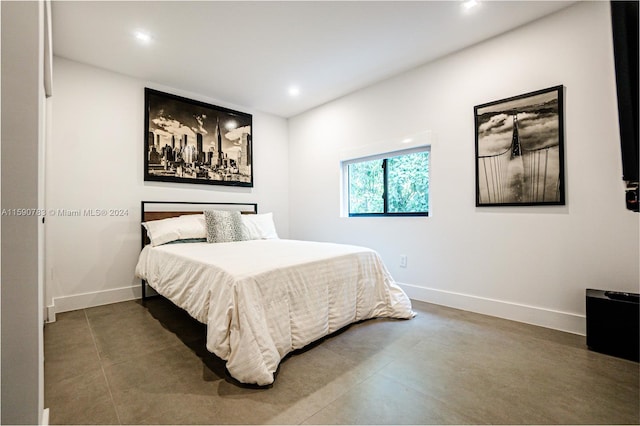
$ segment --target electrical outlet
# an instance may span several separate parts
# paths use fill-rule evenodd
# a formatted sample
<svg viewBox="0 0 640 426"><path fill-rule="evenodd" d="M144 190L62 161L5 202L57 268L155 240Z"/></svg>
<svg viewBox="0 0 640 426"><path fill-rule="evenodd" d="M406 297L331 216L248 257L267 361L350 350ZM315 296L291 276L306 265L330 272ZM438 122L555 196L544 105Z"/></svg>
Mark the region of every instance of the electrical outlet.
<svg viewBox="0 0 640 426"><path fill-rule="evenodd" d="M405 255L400 255L400 267L405 268L407 267L407 256Z"/></svg>

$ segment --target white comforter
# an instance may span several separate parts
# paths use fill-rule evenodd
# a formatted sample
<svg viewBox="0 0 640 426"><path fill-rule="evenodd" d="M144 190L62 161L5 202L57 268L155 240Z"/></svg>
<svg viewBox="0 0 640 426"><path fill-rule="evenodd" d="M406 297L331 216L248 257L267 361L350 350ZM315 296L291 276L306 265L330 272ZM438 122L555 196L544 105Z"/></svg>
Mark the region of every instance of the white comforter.
<svg viewBox="0 0 640 426"><path fill-rule="evenodd" d="M254 240L239 242L210 244L206 243L173 244L156 247L147 246L142 250L136 269L136 275L199 321L207 325L207 349L227 361L227 371L240 382L266 385L273 382L275 372L281 360L287 353L300 348L355 321L377 317L410 318L414 316L409 299L393 280L376 252L366 248L347 245L288 240Z"/></svg>

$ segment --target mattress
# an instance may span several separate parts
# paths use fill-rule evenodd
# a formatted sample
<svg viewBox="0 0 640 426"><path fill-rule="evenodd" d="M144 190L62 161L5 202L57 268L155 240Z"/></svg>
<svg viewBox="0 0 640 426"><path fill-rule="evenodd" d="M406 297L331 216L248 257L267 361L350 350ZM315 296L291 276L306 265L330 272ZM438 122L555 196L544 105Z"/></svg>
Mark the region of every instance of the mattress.
<svg viewBox="0 0 640 426"><path fill-rule="evenodd" d="M147 246L141 252L136 269L136 276L145 280L153 289L185 310L195 319L207 325L207 349L226 361L229 373L240 382L262 385L272 384L279 363L285 355L354 322L377 317L408 319L414 316L409 298L394 281L376 252L367 248L349 245L291 240L273 239L210 244L206 243L170 244L155 247Z"/></svg>

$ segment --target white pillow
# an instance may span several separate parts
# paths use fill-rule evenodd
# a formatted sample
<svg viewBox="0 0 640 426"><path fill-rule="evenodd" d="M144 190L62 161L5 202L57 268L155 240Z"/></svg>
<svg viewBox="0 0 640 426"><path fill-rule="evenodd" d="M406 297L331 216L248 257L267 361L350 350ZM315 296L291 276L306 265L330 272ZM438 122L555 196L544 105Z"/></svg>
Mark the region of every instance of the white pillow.
<svg viewBox="0 0 640 426"><path fill-rule="evenodd" d="M203 214L195 214L191 215L184 215L172 218L150 221L141 224L146 228L152 247L178 240L193 239L206 239L207 235L205 219Z"/></svg>
<svg viewBox="0 0 640 426"><path fill-rule="evenodd" d="M273 220L273 216L272 213L266 213L264 214L246 214L241 216L246 239L250 240L263 239L278 239L278 237Z"/></svg>

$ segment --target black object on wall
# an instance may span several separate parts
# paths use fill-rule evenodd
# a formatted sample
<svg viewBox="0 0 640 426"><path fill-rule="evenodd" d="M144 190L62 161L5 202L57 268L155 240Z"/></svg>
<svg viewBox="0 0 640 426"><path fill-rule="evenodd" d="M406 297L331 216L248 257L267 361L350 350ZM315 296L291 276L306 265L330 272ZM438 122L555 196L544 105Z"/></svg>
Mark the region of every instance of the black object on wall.
<svg viewBox="0 0 640 426"><path fill-rule="evenodd" d="M635 293L630 293L590 289L586 289L586 298L587 345L591 350L635 361L639 361L639 325L640 321L639 306L639 295Z"/></svg>
<svg viewBox="0 0 640 426"><path fill-rule="evenodd" d="M629 209L638 212L638 190L640 154L639 149L639 114L638 103L639 84L639 31L638 27L639 15L638 1L611 1L612 28L618 105L619 122L623 171L623 180L627 181L626 205Z"/></svg>
<svg viewBox="0 0 640 426"><path fill-rule="evenodd" d="M627 184L626 195L626 203L627 209L637 212L639 212L640 208L638 188L638 183L631 182Z"/></svg>

